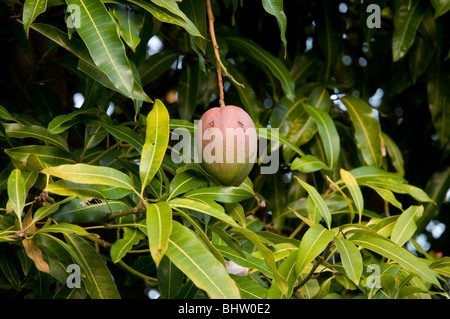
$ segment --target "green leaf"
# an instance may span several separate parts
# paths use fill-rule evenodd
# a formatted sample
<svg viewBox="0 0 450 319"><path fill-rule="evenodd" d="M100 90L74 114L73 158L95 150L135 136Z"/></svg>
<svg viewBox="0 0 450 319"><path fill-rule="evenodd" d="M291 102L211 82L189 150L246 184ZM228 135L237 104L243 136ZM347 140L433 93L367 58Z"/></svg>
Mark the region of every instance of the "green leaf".
<svg viewBox="0 0 450 319"><path fill-rule="evenodd" d="M49 166L54 166L66 164L76 164L76 162L72 155L72 154L58 148L52 146L34 145L24 145L26 146L21 146L4 150L5 152L10 158L26 164L31 155L33 155L37 157L39 161L46 163Z"/></svg>
<svg viewBox="0 0 450 319"><path fill-rule="evenodd" d="M169 188L169 193L168 202L172 198L192 190L205 183L205 181L200 173L192 171L186 171L177 173L170 183Z"/></svg>
<svg viewBox="0 0 450 319"><path fill-rule="evenodd" d="M65 234L66 242L72 247L74 252L73 257L82 270L82 278L86 290L92 299L120 299L120 295L108 268L103 259L95 249L82 238L76 235L71 235Z"/></svg>
<svg viewBox="0 0 450 319"><path fill-rule="evenodd" d="M415 256L407 250L399 246L393 242L375 233L359 231L359 233L352 234L352 237L347 236L347 238L355 244L369 250L396 261L405 269L416 274L424 280L439 286L440 285L434 273L422 260Z"/></svg>
<svg viewBox="0 0 450 319"><path fill-rule="evenodd" d="M189 33L194 36L203 37L200 32L194 24L190 20L186 18L182 18L175 14L162 7L160 7L152 3L142 0L131 0L129 1L141 7L149 12L158 20L164 23L168 23L177 25L182 27Z"/></svg>
<svg viewBox="0 0 450 319"><path fill-rule="evenodd" d="M44 227L38 230L37 233L56 233L71 234L75 234L81 236L89 235L88 234L88 232L83 228L79 226L74 224L65 223L61 223L59 224L55 224Z"/></svg>
<svg viewBox="0 0 450 319"><path fill-rule="evenodd" d="M367 103L360 99L349 95L347 95L341 99L347 109L353 124L355 130L355 134L357 145L361 152L365 162L369 165L380 167L382 161L381 142L381 131L379 122L375 118L371 108Z"/></svg>
<svg viewBox="0 0 450 319"><path fill-rule="evenodd" d="M158 280L158 287L161 293L161 298L170 299L176 298L177 295L180 291L185 277L183 273L178 269L170 259L166 256L162 258L158 268L157 278Z"/></svg>
<svg viewBox="0 0 450 319"><path fill-rule="evenodd" d="M266 265L263 260L259 259L244 251L243 255L237 252L233 249L227 246L223 245L216 245L216 247L223 257L234 262L240 266L253 269L260 271L269 278L273 278L273 274L271 270Z"/></svg>
<svg viewBox="0 0 450 319"><path fill-rule="evenodd" d="M205 291L211 299L233 299L240 298L239 290L235 283L228 274L224 266L217 260L192 231L173 220L172 232L169 239L169 245L166 254L175 265L192 280L197 287Z"/></svg>
<svg viewBox="0 0 450 319"><path fill-rule="evenodd" d="M141 194L143 194L145 188L150 182L158 170L162 162L169 140L170 131L169 130L169 114L165 106L160 100L156 100L153 109L149 113L147 117L147 122L145 142L142 151L139 170L140 178L142 185Z"/></svg>
<svg viewBox="0 0 450 319"><path fill-rule="evenodd" d="M291 296L293 288L298 277L295 270L295 267L297 259L297 252L292 252L287 258L283 260L279 268L280 275L286 278L287 283L289 287L285 296L285 298ZM275 279L269 289L267 297L271 299L279 299L283 297L282 293L277 285L277 280Z"/></svg>
<svg viewBox="0 0 450 319"><path fill-rule="evenodd" d="M14 138L35 138L59 147L69 152L68 144L61 136L49 133L45 127L34 125L24 125L16 123L4 123L3 125L8 136Z"/></svg>
<svg viewBox="0 0 450 319"><path fill-rule="evenodd" d="M330 211L328 207L321 196L316 189L307 183L303 181L296 176L294 174L294 178L296 178L302 186L308 193L317 208L324 219L329 229L331 226L331 215Z"/></svg>
<svg viewBox="0 0 450 319"><path fill-rule="evenodd" d="M27 37L28 37L30 24L35 20L38 15L46 11L47 7L47 0L26 0L23 6L23 24L25 31Z"/></svg>
<svg viewBox="0 0 450 319"><path fill-rule="evenodd" d="M297 170L303 173L309 173L324 169L325 170L329 170L330 168L316 157L312 155L307 155L300 158L299 157L295 158L291 165L291 170Z"/></svg>
<svg viewBox="0 0 450 319"><path fill-rule="evenodd" d="M198 64L192 65L185 63L183 70L180 76L180 79L178 83L178 106L179 112L181 119L190 121L195 110L197 104L199 89L200 69Z"/></svg>
<svg viewBox="0 0 450 319"><path fill-rule="evenodd" d="M84 184L74 183L69 181L63 180L58 180L58 181L47 185L46 190L50 193L52 193L64 196L91 197L96 197L101 199L105 198L114 199L118 199L122 198L131 193L131 190L127 189L120 188L108 186L91 184Z"/></svg>
<svg viewBox="0 0 450 319"><path fill-rule="evenodd" d="M298 146L305 144L311 140L317 131L317 125L315 120L308 114L303 106L304 99L300 99L294 104L299 104L303 112L297 116L296 116L286 136L293 143ZM316 87L311 93L307 100L307 104L323 111L328 112L331 104L330 96L326 89L321 87ZM294 153L289 149L283 148L283 154L286 160L290 161Z"/></svg>
<svg viewBox="0 0 450 319"><path fill-rule="evenodd" d="M11 201L13 209L16 215L21 223L22 218L22 214L24 209L26 198L27 193L26 192L24 180L21 173L20 169L14 169L9 176L7 186L7 191L10 202Z"/></svg>
<svg viewBox="0 0 450 319"><path fill-rule="evenodd" d="M356 180L353 175L349 172L341 168L340 170L340 174L342 179L347 187L353 199L353 201L357 209L359 216L359 221L361 221L361 218L364 207L364 201L362 193L360 188L358 185Z"/></svg>
<svg viewBox="0 0 450 319"><path fill-rule="evenodd" d="M232 36L226 38L230 46L232 46L237 50L245 55L245 56L249 57L249 61L257 61L266 67L280 82L284 92L288 99L292 101L295 99L295 84L287 68L280 60L276 58L267 51L262 48L253 41L236 36Z"/></svg>
<svg viewBox="0 0 450 319"><path fill-rule="evenodd" d="M122 259L133 246L138 244L145 236L138 228L124 227L123 230L123 237L112 244L110 251L112 263L116 263Z"/></svg>
<svg viewBox="0 0 450 319"><path fill-rule="evenodd" d="M303 236L297 253L297 257L295 267L295 271L298 277L302 273L307 265L316 258L319 254L323 252L327 246L334 237L334 232L326 229L318 223L309 228Z"/></svg>
<svg viewBox="0 0 450 319"><path fill-rule="evenodd" d="M354 244L350 241L339 237L335 237L335 242L338 250L340 254L341 260L348 278L353 281L357 286L361 277L363 269L363 264L362 257L360 252Z"/></svg>
<svg viewBox="0 0 450 319"><path fill-rule="evenodd" d="M92 197L83 197L81 198L75 198L63 206L51 217L60 222L77 223L87 223L99 221L108 216L112 213L127 209L130 207L121 201L101 201L97 199L93 199Z"/></svg>
<svg viewBox="0 0 450 319"><path fill-rule="evenodd" d="M186 15L194 24L205 39L198 37L195 38L195 44L202 52L206 52L206 47L207 43L206 41L207 27L206 1L186 0L181 3L181 7L183 11Z"/></svg>
<svg viewBox="0 0 450 319"><path fill-rule="evenodd" d="M333 121L328 113L317 108L315 108L304 103L303 106L310 116L313 117L317 124L319 133L323 143L328 163L328 165L332 170L334 166L335 167L339 158L340 148L340 142L339 135L337 131Z"/></svg>
<svg viewBox="0 0 450 319"><path fill-rule="evenodd" d="M270 14L276 17L280 30L280 36L282 41L284 45L285 53L284 58L286 58L287 54L287 44L286 35L285 37L286 31L287 19L285 14L283 10L283 0L262 0L262 3L265 10Z"/></svg>
<svg viewBox="0 0 450 319"><path fill-rule="evenodd" d="M50 167L42 170L42 173L58 177L75 183L88 184L94 184L118 187L134 191L132 179L129 176L115 169L109 167L97 166L85 164L76 164L72 165L62 165L54 167Z"/></svg>
<svg viewBox="0 0 450 319"><path fill-rule="evenodd" d="M111 125L98 121L97 123L104 128L119 141L123 141L129 144L135 148L140 154L143 147L143 138L137 133L130 128L122 125Z"/></svg>
<svg viewBox="0 0 450 319"><path fill-rule="evenodd" d="M338 10L337 2L321 2L318 9L318 14L315 20L317 24L317 30L318 42L321 49L325 56L325 73L324 77L325 83L332 75L333 69L339 60L341 50L340 29L341 22L340 24L339 16L334 13Z"/></svg>
<svg viewBox="0 0 450 319"><path fill-rule="evenodd" d="M68 197L58 202L40 207L35 213L32 221L33 225L36 222L49 216L57 211L61 205L73 199L73 197Z"/></svg>
<svg viewBox="0 0 450 319"><path fill-rule="evenodd" d="M0 106L0 119L8 121L11 121L16 122L16 119L8 112L6 108L1 105Z"/></svg>
<svg viewBox="0 0 450 319"><path fill-rule="evenodd" d="M425 12L424 7L421 0L402 0L395 12L394 21L394 30L392 38L392 48L393 62L396 62L405 56L415 39L416 32L419 27Z"/></svg>
<svg viewBox="0 0 450 319"><path fill-rule="evenodd" d="M435 58L435 62L431 64L427 77L427 84L428 106L430 110L433 125L442 147L443 147L448 143L450 134L450 94L448 88L450 85L450 75L445 70L445 65L441 60L441 52L439 51Z"/></svg>
<svg viewBox="0 0 450 319"><path fill-rule="evenodd" d="M149 243L151 255L156 265L158 266L167 249L169 237L171 233L172 229L172 212L171 208L167 202L159 202L154 204L148 204L146 216L147 232Z"/></svg>
<svg viewBox="0 0 450 319"><path fill-rule="evenodd" d="M445 276L450 277L450 257L443 257L441 259L430 264L430 268L439 273Z"/></svg>
<svg viewBox="0 0 450 319"><path fill-rule="evenodd" d="M164 8L168 11L176 15L184 20L187 20L186 16L183 11L180 10L176 1L174 0L151 0L153 3L159 6Z"/></svg>
<svg viewBox="0 0 450 319"><path fill-rule="evenodd" d="M387 152L391 158L392 164L396 170L396 172L402 176L404 176L404 162L402 152L393 140L393 139L383 132L381 132L383 142L386 147Z"/></svg>
<svg viewBox="0 0 450 319"><path fill-rule="evenodd" d="M233 275L231 275L231 278L235 281L238 286L243 299L266 299L267 294L268 290L267 288L263 287L254 280L249 277L244 277Z"/></svg>
<svg viewBox="0 0 450 319"><path fill-rule="evenodd" d="M178 54L170 50L166 49L149 57L141 62L138 66L138 71L140 75L143 86L153 81L170 68L172 64L177 60Z"/></svg>
<svg viewBox="0 0 450 319"><path fill-rule="evenodd" d="M449 2L445 0L430 0L431 4L435 10L434 17L434 19L436 19L441 16L443 15L450 10L450 2Z"/></svg>
<svg viewBox="0 0 450 319"><path fill-rule="evenodd" d="M118 22L121 36L127 44L132 50L134 53L136 50L136 48L139 44L141 39L139 35L144 23L143 15L136 13L132 10L125 7L127 6L117 4L114 8L112 12L115 18Z"/></svg>
<svg viewBox="0 0 450 319"><path fill-rule="evenodd" d="M232 226L237 226L237 224L230 216L226 214L222 206L218 205L211 205L208 203L208 199L204 198L195 199L179 198L175 198L168 202L171 207L187 209L203 213L211 216L223 221Z"/></svg>
<svg viewBox="0 0 450 319"><path fill-rule="evenodd" d="M106 74L108 78L120 92L129 97L141 100L150 101L150 100L143 91L135 86L136 79L134 78L131 64L126 55L125 48L118 35L115 22L107 10L104 4L99 0L87 2L86 0L66 0L68 5L76 5L80 9L79 13L81 22L77 32L83 40L93 60L98 68Z"/></svg>
<svg viewBox="0 0 450 319"><path fill-rule="evenodd" d="M401 214L397 220L392 231L391 236L392 241L402 247L414 234L417 228L416 222L422 215L424 210L423 206L411 206Z"/></svg>
<svg viewBox="0 0 450 319"><path fill-rule="evenodd" d="M194 199L198 199L213 200L218 201L224 203L236 203L254 197L254 193L241 185L242 186L237 187L231 186L217 186L195 189L189 192L184 195L185 198Z"/></svg>

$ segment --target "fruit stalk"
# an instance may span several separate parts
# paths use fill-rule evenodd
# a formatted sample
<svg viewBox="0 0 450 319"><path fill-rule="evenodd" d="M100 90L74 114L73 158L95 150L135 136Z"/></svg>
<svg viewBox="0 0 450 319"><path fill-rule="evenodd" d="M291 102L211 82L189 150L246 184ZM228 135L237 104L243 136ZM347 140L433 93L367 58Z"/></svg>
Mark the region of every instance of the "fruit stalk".
<svg viewBox="0 0 450 319"><path fill-rule="evenodd" d="M219 50L219 46L218 46L215 34L214 25L214 21L215 19L213 15L211 4L210 0L206 0L207 11L208 15L209 23L209 29L214 49L216 60L216 65L218 78L219 90L219 101L220 107L224 107L225 105L224 98L224 94L223 81L221 71L221 66Z"/></svg>

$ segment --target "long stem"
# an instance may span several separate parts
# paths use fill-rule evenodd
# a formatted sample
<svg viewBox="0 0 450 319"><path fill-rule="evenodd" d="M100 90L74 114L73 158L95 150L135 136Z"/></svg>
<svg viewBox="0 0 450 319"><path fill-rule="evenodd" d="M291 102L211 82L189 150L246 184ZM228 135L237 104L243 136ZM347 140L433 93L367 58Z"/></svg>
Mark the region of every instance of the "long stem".
<svg viewBox="0 0 450 319"><path fill-rule="evenodd" d="M213 15L211 4L210 0L206 0L207 11L209 20L209 28L216 58L216 65L218 78L219 90L219 103L221 107L225 106L224 98L224 94L223 81L221 71L221 63L220 59L219 48L215 34L214 25L214 21L215 19Z"/></svg>

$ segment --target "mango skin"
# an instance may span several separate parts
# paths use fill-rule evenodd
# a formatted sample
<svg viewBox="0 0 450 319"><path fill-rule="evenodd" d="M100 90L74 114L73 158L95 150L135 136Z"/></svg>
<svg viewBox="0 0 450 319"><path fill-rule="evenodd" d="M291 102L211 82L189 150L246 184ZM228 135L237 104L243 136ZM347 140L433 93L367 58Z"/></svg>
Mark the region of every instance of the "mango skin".
<svg viewBox="0 0 450 319"><path fill-rule="evenodd" d="M201 118L195 134L197 154L202 161L201 164L204 169L226 186L239 186L250 173L256 160L257 145L256 130L252 119L242 108L232 105L212 108L205 112ZM212 142L223 147L222 157L211 150L212 146L208 148L209 152L203 150ZM231 141L227 141L227 127L235 130L240 137L228 138ZM227 145L234 156L234 161L227 160ZM217 160L210 163L212 158L209 154L213 154ZM222 134L216 134L217 128ZM242 162L243 154L245 159Z"/></svg>

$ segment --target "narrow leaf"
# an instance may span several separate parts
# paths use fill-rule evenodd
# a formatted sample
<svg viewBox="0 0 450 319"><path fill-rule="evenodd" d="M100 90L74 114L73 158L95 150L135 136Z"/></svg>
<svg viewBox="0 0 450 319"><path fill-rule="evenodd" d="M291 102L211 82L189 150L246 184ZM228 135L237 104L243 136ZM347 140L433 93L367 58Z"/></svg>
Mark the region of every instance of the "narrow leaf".
<svg viewBox="0 0 450 319"><path fill-rule="evenodd" d="M171 233L172 229L172 212L171 208L167 202L159 202L154 204L148 204L147 207L146 219L147 227L147 232L149 243L151 255L156 265L158 266L167 249L169 237Z"/></svg>
<svg viewBox="0 0 450 319"><path fill-rule="evenodd" d="M138 244L145 236L138 228L124 227L123 230L123 237L112 244L110 252L111 256L111 260L116 263L122 259L126 254L133 246Z"/></svg>
<svg viewBox="0 0 450 319"><path fill-rule="evenodd" d="M380 123L375 118L371 108L367 103L362 100L349 95L341 99L348 111L354 127L357 144L367 165L372 165L378 167L380 167L382 159L381 144L381 134Z"/></svg>
<svg viewBox="0 0 450 319"><path fill-rule="evenodd" d="M316 224L309 228L303 236L297 254L297 258L295 266L295 270L298 277L302 273L306 266L312 261L321 253L322 253L329 243L334 237L334 232L331 231L324 228L320 224Z"/></svg>
<svg viewBox="0 0 450 319"><path fill-rule="evenodd" d="M294 176L305 189L309 194L312 200L327 224L328 228L330 228L331 224L331 215L330 211L328 207L321 196L316 189L307 183L303 181L296 176L294 174Z"/></svg>
<svg viewBox="0 0 450 319"><path fill-rule="evenodd" d="M397 220L392 230L391 237L392 241L402 247L414 234L417 228L416 222L422 215L424 210L424 206L411 206L401 214Z"/></svg>
<svg viewBox="0 0 450 319"><path fill-rule="evenodd" d="M403 0L395 12L394 21L394 30L392 38L392 49L393 61L395 62L401 59L406 54L413 43L415 38L416 32L422 20L425 11L421 0Z"/></svg>
<svg viewBox="0 0 450 319"><path fill-rule="evenodd" d="M134 190L131 178L118 170L108 167L90 165L86 164L76 164L72 165L62 165L55 167L50 167L42 170L42 173L54 176L77 183L106 185L109 186L113 186L126 189Z"/></svg>
<svg viewBox="0 0 450 319"><path fill-rule="evenodd" d="M120 295L109 270L103 259L97 251L87 242L82 238L76 235L65 234L66 241L73 249L73 257L82 270L82 278L86 290L92 299L120 299Z"/></svg>
<svg viewBox="0 0 450 319"><path fill-rule="evenodd" d="M7 187L7 191L9 199L12 203L13 209L19 221L21 221L26 199L26 192L24 180L21 173L20 169L14 169L11 173L8 179Z"/></svg>
<svg viewBox="0 0 450 319"><path fill-rule="evenodd" d="M23 6L23 24L25 31L27 37L28 37L30 24L35 20L38 15L46 11L47 7L47 0L26 0Z"/></svg>
<svg viewBox="0 0 450 319"><path fill-rule="evenodd" d="M350 241L342 238L336 237L335 242L341 257L342 263L349 279L353 281L357 286L363 270L363 264L362 257L360 252L354 244Z"/></svg>
<svg viewBox="0 0 450 319"><path fill-rule="evenodd" d="M359 216L359 221L361 221L361 218L364 207L364 202L362 193L360 188L358 185L356 180L351 173L341 168L340 170L340 174L351 195L353 199L353 201L357 209Z"/></svg>
<svg viewBox="0 0 450 319"><path fill-rule="evenodd" d="M209 251L201 242L192 231L177 222L173 221L173 225L172 232L169 239L169 245L166 254L174 264L190 278L197 287L205 291L211 299L231 299L240 298L239 290L235 283L228 274L225 268Z"/></svg>
<svg viewBox="0 0 450 319"><path fill-rule="evenodd" d="M437 285L440 286L435 274L422 260L415 256L407 250L399 246L393 242L385 238L372 235L368 232L354 233L349 239L355 244L379 254L385 257L395 260L405 269L416 274L424 280Z"/></svg>
<svg viewBox="0 0 450 319"><path fill-rule="evenodd" d="M303 106L310 116L313 117L317 124L319 133L323 143L328 163L328 165L331 169L336 166L337 162L339 158L340 148L340 142L339 135L333 121L328 113L319 109L313 107L303 103Z"/></svg>
<svg viewBox="0 0 450 319"><path fill-rule="evenodd" d="M169 115L167 110L163 103L159 100L156 100L153 109L149 113L147 117L147 124L145 142L142 151L139 172L142 185L141 194L143 194L145 188L150 182L158 170L162 162L168 144L170 131L169 130Z"/></svg>

